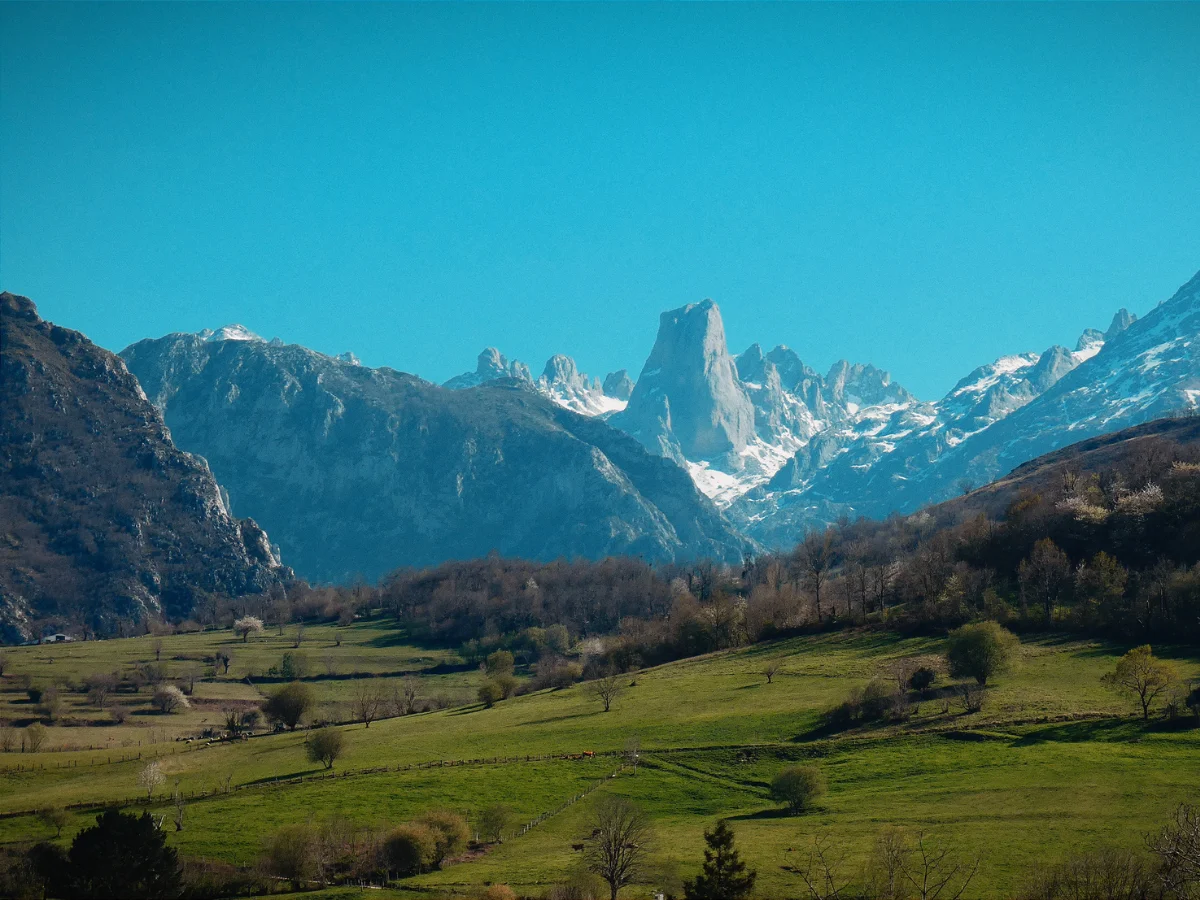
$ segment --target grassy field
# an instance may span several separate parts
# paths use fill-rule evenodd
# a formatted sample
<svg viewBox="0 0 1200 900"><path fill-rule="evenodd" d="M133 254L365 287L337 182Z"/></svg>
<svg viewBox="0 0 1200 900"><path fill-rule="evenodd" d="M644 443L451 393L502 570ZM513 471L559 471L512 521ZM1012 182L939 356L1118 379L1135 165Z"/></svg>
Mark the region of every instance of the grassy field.
<svg viewBox="0 0 1200 900"><path fill-rule="evenodd" d="M269 831L290 822L341 816L366 825L388 825L440 806L472 815L489 803L506 802L525 823L587 792L587 796L477 858L409 880L399 891L472 895L488 882L504 882L533 897L581 863L571 848L585 830L591 804L607 791L641 802L654 818L656 836L651 873L628 896L645 896L651 887L676 887L700 865L702 832L719 818L730 818L746 858L758 869L761 896L802 896L804 887L791 868L802 862L815 836L824 836L844 852L846 877L856 876L880 827L902 825L984 859L969 897L1009 896L1031 861L1109 845L1135 846L1179 801L1200 799L1200 731L1138 722L1131 703L1100 684L1124 648L1053 638L1026 640L1016 669L998 679L982 712L966 715L926 701L909 722L830 735L820 730L820 713L896 658L938 653L940 642L855 632L793 639L682 661L630 674L611 711L605 713L586 685L512 698L490 709L474 704L345 727L348 749L330 777L305 759L302 734L280 734L211 745L171 740L217 717L219 700L177 716L133 715L124 726L67 725L47 746L96 746L100 732L112 740L101 750L0 754L0 837L17 843L53 836L29 811L53 805L124 802L138 795L137 776L149 756L158 756L168 782L150 808L166 811L165 792L176 786L191 796L186 828L169 839L185 854L252 863ZM464 703L481 677L449 652L412 647L384 623L307 629L300 650L315 659L337 653L332 676L319 666L310 680L325 704L345 703L359 670L393 680L418 672L424 697L446 692ZM152 658L154 637L10 650L0 715L19 721L21 678L75 680ZM227 632L164 637L162 657L168 666L204 663L220 646L234 650L230 676L208 676L197 685L197 698L252 697L268 685L256 679L293 645L293 635L264 634L243 644ZM830 785L817 810L799 817L781 816L766 787L774 772L795 760L816 760ZM1200 675L1200 657L1161 649L1188 679ZM641 765L616 772L631 739L641 746ZM103 717L80 695L70 695L78 719ZM89 822L94 813L80 809L60 840ZM783 665L770 685L760 672L772 659ZM595 758L569 759L588 750Z"/></svg>

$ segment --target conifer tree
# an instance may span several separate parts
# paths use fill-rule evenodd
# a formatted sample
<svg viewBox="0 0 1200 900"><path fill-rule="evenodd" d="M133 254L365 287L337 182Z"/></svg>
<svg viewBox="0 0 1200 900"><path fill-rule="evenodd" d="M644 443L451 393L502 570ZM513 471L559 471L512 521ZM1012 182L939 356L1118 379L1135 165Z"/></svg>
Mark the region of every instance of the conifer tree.
<svg viewBox="0 0 1200 900"><path fill-rule="evenodd" d="M734 832L725 821L719 821L714 829L705 831L705 840L707 847L704 853L705 859L701 874L695 879L684 882L685 896L690 900L740 900L751 893L756 879L756 870L748 870L734 846Z"/></svg>

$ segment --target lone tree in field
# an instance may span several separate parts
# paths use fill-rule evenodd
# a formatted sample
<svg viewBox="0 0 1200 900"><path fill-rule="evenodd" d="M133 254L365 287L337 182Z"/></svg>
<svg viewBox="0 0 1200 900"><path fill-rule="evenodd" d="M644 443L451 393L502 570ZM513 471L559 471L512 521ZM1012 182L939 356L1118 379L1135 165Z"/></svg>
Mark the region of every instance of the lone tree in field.
<svg viewBox="0 0 1200 900"><path fill-rule="evenodd" d="M162 773L160 765L157 761L152 761L142 768L138 775L137 782L139 786L147 790L147 794L148 798L152 797L154 789L166 782L165 775Z"/></svg>
<svg viewBox="0 0 1200 900"><path fill-rule="evenodd" d="M1114 671L1103 676L1103 683L1113 689L1136 697L1142 709L1144 719L1149 720L1149 710L1157 697L1178 681L1175 669L1171 664L1154 658L1151 645L1142 645L1127 652L1118 662Z"/></svg>
<svg viewBox="0 0 1200 900"><path fill-rule="evenodd" d="M965 625L950 633L947 643L946 658L950 674L956 677L972 677L981 685L986 685L990 678L1007 670L1019 646L1019 640L1013 634L993 621Z"/></svg>
<svg viewBox="0 0 1200 900"><path fill-rule="evenodd" d="M770 787L771 797L786 804L791 813L799 814L811 807L816 800L825 793L825 782L820 770L815 766L796 765L785 768L773 778Z"/></svg>
<svg viewBox="0 0 1200 900"><path fill-rule="evenodd" d="M602 703L605 712L610 711L612 704L620 694L622 690L621 683L621 676L614 672L592 682L590 690L593 696Z"/></svg>
<svg viewBox="0 0 1200 900"><path fill-rule="evenodd" d="M499 843L503 842L503 836L512 819L512 812L510 808L501 804L493 804L483 809L479 814L478 827L479 833L484 840Z"/></svg>
<svg viewBox="0 0 1200 900"><path fill-rule="evenodd" d="M343 752L345 745L345 740L342 732L334 728L326 727L315 730L310 734L306 743L306 753L309 760L313 762L321 762L327 770L332 768L336 760Z"/></svg>
<svg viewBox="0 0 1200 900"><path fill-rule="evenodd" d="M351 705L354 718L363 722L366 728L379 716L384 704L384 693L373 677L361 681L356 684L352 697Z"/></svg>
<svg viewBox="0 0 1200 900"><path fill-rule="evenodd" d="M618 890L640 878L648 850L651 831L649 820L638 806L623 797L603 796L597 804L592 820L593 837L588 840L584 858L587 868L606 882L610 886L611 900L617 900Z"/></svg>
<svg viewBox="0 0 1200 900"><path fill-rule="evenodd" d="M290 730L294 730L302 719L314 705L313 693L307 686L298 682L293 682L280 688L271 694L263 706L263 712L269 720L285 726Z"/></svg>
<svg viewBox="0 0 1200 900"><path fill-rule="evenodd" d="M56 833L55 838L60 837L63 829L70 821L70 817L66 810L61 807L49 807L38 812L38 819L49 827L54 828Z"/></svg>
<svg viewBox="0 0 1200 900"><path fill-rule="evenodd" d="M262 632L264 627L261 619L253 616L245 616L234 621L233 629L235 633L242 638L244 643L248 641L248 638L251 633L257 634Z"/></svg>
<svg viewBox="0 0 1200 900"><path fill-rule="evenodd" d="M772 660L764 665L761 671L768 684L772 683L774 677L779 673L782 668L782 663L778 660Z"/></svg>
<svg viewBox="0 0 1200 900"><path fill-rule="evenodd" d="M757 874L755 870L748 870L734 846L734 832L723 819L714 829L705 831L704 836L707 847L704 852L705 859L701 873L696 879L683 882L685 897L689 900L740 900L752 892Z"/></svg>

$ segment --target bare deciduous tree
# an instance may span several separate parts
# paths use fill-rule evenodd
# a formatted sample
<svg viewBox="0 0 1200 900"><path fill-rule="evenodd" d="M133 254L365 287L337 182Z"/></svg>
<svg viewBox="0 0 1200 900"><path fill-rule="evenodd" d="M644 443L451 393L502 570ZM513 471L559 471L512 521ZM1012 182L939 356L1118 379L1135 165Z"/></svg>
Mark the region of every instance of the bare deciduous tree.
<svg viewBox="0 0 1200 900"><path fill-rule="evenodd" d="M351 704L352 712L355 719L363 722L366 728L378 717L384 702L384 695L381 688L373 677L359 681L356 685L352 695Z"/></svg>
<svg viewBox="0 0 1200 900"><path fill-rule="evenodd" d="M587 840L584 857L587 868L606 882L610 886L611 900L615 900L621 888L634 882L640 877L648 851L651 829L648 818L637 805L622 797L604 796L597 803L592 819L592 837Z"/></svg>
<svg viewBox="0 0 1200 900"><path fill-rule="evenodd" d="M612 704L622 691L621 676L615 673L610 673L591 683L590 690L592 695L602 702L605 712L610 711Z"/></svg>
<svg viewBox="0 0 1200 900"><path fill-rule="evenodd" d="M901 871L919 900L958 900L963 896L978 870L980 861L978 856L965 860L960 859L947 848L934 848L923 832L918 832L910 850L905 856Z"/></svg>
<svg viewBox="0 0 1200 900"><path fill-rule="evenodd" d="M400 688L400 712L404 715L408 715L416 712L418 704L419 690L419 680L415 677L410 675L405 677L402 682Z"/></svg>
<svg viewBox="0 0 1200 900"><path fill-rule="evenodd" d="M777 660L772 660L765 664L761 670L761 672L766 679L768 684L772 683L774 676L779 673L782 667L781 661Z"/></svg>
<svg viewBox="0 0 1200 900"><path fill-rule="evenodd" d="M1182 803L1176 810L1169 824L1148 842L1151 850L1162 860L1161 872L1164 883L1178 897L1188 897L1200 895L1200 819L1200 808Z"/></svg>
<svg viewBox="0 0 1200 900"><path fill-rule="evenodd" d="M186 808L186 805L179 780L177 778L172 798L173 806L173 819L177 832L183 831Z"/></svg>
<svg viewBox="0 0 1200 900"><path fill-rule="evenodd" d="M833 536L831 530L821 531L809 531L796 550L796 560L800 568L804 584L814 597L818 622L822 617L821 603L822 599L822 591L828 579L829 572L834 563Z"/></svg>
<svg viewBox="0 0 1200 900"><path fill-rule="evenodd" d="M822 837L815 837L806 862L796 867L785 867L785 870L794 872L800 876L811 900L839 900L844 897L849 897L850 881L842 872L845 858L845 851L836 852L831 849L827 840Z"/></svg>

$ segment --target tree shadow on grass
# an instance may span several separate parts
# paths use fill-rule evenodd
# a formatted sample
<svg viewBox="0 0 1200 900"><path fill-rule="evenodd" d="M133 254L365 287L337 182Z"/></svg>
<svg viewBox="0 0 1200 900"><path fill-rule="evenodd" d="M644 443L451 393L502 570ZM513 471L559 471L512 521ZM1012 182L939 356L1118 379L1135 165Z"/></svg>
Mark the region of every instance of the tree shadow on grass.
<svg viewBox="0 0 1200 900"><path fill-rule="evenodd" d="M303 777L306 778L316 775L321 775L326 776L335 773L336 770L331 770L321 767L284 774L257 779L243 783L243 786L266 784L270 784L280 780L280 782Z"/></svg>
<svg viewBox="0 0 1200 900"><path fill-rule="evenodd" d="M515 727L520 727L552 723L578 718L582 718L594 716L598 711L572 713L559 716L554 716L520 723Z"/></svg>
<svg viewBox="0 0 1200 900"><path fill-rule="evenodd" d="M784 807L773 807L755 812L723 817L729 821L751 821L796 818L800 818L808 813L795 813ZM815 809L808 812L815 812Z"/></svg>
<svg viewBox="0 0 1200 900"><path fill-rule="evenodd" d="M1143 722L1125 719L1100 719L1057 724L1038 729L1014 741L1013 746L1021 747L1050 743L1067 743L1100 742L1111 743L1137 741L1147 734L1161 729L1146 727Z"/></svg>

